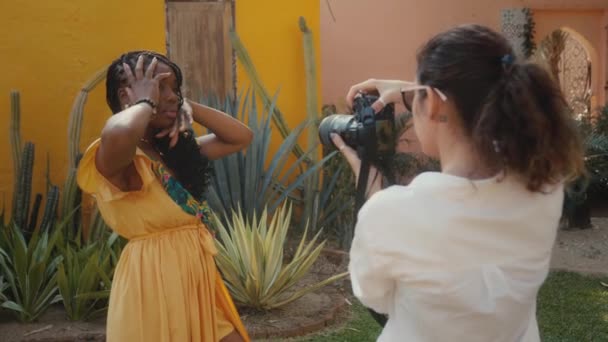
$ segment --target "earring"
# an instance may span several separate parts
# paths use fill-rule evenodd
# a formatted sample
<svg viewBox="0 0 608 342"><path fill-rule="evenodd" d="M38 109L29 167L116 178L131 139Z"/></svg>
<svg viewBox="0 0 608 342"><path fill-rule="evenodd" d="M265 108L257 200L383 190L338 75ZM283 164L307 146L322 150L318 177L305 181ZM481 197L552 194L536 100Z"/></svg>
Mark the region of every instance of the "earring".
<svg viewBox="0 0 608 342"><path fill-rule="evenodd" d="M501 153L501 150L500 145L498 141L499 140L493 140L493 144L494 150L496 153Z"/></svg>

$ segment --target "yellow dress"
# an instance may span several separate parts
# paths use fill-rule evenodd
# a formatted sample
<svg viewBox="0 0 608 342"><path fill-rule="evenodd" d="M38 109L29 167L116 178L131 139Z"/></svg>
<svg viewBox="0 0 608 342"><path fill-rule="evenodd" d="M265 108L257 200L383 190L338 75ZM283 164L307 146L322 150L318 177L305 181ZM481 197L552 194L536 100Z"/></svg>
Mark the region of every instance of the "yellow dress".
<svg viewBox="0 0 608 342"><path fill-rule="evenodd" d="M115 232L129 240L122 253L115 272L110 297L107 321L107 342L173 342L192 341L213 342L218 341L236 329L245 340L250 340L214 262L214 256L217 252L212 236L199 216L190 214L168 193L164 177L169 178L168 173L160 174L156 171L161 165L153 161L138 149L133 162L142 180L142 189L131 192L122 192L98 172L95 163L95 157L100 142L99 138L88 148L80 162L77 177L78 184L84 192L92 194L105 221Z"/></svg>

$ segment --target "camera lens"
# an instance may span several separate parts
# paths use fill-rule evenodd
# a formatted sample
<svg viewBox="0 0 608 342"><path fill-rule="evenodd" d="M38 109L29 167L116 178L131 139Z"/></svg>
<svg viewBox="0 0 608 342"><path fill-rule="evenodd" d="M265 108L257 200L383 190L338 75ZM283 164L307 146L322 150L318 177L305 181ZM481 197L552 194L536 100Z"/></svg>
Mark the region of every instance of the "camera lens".
<svg viewBox="0 0 608 342"><path fill-rule="evenodd" d="M350 142L351 138L347 133L349 129L354 123L355 118L351 115L337 114L333 114L323 119L320 124L318 129L319 133L319 137L322 144L326 146L334 146L330 136L331 133L335 133L340 135L347 145L351 145L352 142Z"/></svg>

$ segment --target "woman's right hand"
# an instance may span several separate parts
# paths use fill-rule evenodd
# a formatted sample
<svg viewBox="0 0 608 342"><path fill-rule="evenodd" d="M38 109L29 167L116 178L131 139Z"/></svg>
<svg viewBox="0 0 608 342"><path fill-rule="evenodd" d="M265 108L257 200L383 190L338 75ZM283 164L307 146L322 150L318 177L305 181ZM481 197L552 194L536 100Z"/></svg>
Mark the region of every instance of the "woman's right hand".
<svg viewBox="0 0 608 342"><path fill-rule="evenodd" d="M365 94L372 93L378 94L379 98L372 106L376 113L382 110L388 103L399 103L402 101L401 92L409 83L404 81L396 80L384 80L370 79L351 87L346 97L347 103L352 109L353 102L356 96L361 93Z"/></svg>
<svg viewBox="0 0 608 342"><path fill-rule="evenodd" d="M148 99L157 104L159 103L159 85L160 81L170 76L170 73L164 73L153 76L158 62L156 56L152 61L145 72L143 71L144 60L142 55L140 55L137 61L134 75L128 63L123 63L128 83L126 91L132 104L139 100L144 99Z"/></svg>

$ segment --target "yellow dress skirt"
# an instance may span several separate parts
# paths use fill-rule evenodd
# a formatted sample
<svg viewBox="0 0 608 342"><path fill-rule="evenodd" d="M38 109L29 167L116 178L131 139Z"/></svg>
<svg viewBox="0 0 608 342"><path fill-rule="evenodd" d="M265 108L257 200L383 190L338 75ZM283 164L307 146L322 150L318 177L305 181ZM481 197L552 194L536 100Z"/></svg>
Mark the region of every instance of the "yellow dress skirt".
<svg viewBox="0 0 608 342"><path fill-rule="evenodd" d="M101 141L97 140L87 149L79 165L77 180L83 191L93 195L104 220L115 232L129 240L122 253L116 269L111 290L107 320L107 342L149 342L154 341L170 342L192 341L215 342L236 330L247 342L249 338L214 262L214 256L217 252L212 236L203 222L208 213L207 204L196 201L163 169L161 164L151 160L139 149L136 154L134 164L144 184L140 190L123 193L100 174L95 166L95 156Z"/></svg>

